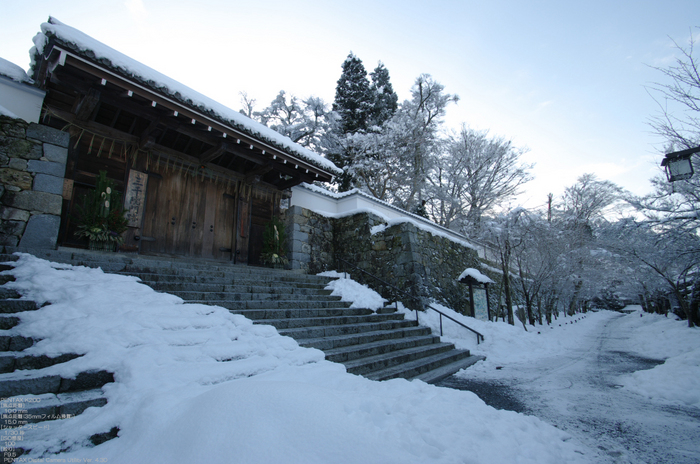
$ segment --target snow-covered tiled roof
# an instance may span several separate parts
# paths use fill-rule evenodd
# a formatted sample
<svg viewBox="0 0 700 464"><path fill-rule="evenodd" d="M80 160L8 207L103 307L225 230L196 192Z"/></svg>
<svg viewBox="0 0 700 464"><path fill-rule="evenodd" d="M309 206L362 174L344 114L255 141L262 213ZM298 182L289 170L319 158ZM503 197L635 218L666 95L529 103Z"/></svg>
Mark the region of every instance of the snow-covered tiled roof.
<svg viewBox="0 0 700 464"><path fill-rule="evenodd" d="M62 23L51 16L48 22L41 25L41 32L34 37L35 46L30 54L34 57L35 53L44 55L44 49L52 38L68 49L121 75L191 108L213 117L222 123L272 145L287 153L335 175L339 175L343 172L331 162L320 155L297 144L287 137L249 118L237 111L231 109L170 78L98 41L78 30Z"/></svg>
<svg viewBox="0 0 700 464"><path fill-rule="evenodd" d="M462 273L457 280L460 281L468 277L472 278L476 281L480 283L491 284L495 282L487 276L483 274L478 270L474 268L466 268Z"/></svg>

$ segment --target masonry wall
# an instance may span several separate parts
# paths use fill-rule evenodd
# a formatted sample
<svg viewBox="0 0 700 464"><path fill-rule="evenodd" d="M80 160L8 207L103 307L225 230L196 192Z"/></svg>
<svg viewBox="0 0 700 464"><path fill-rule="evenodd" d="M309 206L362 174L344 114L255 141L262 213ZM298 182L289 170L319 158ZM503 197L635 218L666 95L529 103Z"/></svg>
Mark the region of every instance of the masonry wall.
<svg viewBox="0 0 700 464"><path fill-rule="evenodd" d="M55 249L60 225L63 188L69 141L69 134L49 127L16 119L0 116L0 245L25 248Z"/></svg>
<svg viewBox="0 0 700 464"><path fill-rule="evenodd" d="M328 270L343 270L343 264L334 258L339 257L424 301L436 300L457 311L469 314L468 286L455 281L465 269L470 267L479 269L497 282L500 276L481 265L476 251L464 245L440 236L434 235L407 222L386 227L383 218L370 213L362 213L335 219L328 218L297 206L288 210L287 216L289 231L291 264L293 268L310 273L316 273ZM366 279L365 283L389 298L387 290L371 279ZM363 277L355 272L350 271L354 279L361 281ZM498 298L490 294L493 309ZM411 301L401 300L407 305L411 306Z"/></svg>

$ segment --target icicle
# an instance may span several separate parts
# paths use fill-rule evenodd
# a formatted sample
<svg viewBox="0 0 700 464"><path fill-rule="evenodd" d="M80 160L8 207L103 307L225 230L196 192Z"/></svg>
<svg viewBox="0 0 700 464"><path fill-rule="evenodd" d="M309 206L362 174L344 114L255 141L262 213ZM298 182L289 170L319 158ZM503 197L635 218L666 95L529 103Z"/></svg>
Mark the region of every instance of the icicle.
<svg viewBox="0 0 700 464"><path fill-rule="evenodd" d="M92 147L94 142L95 136L96 135L92 134L92 138L88 149L88 153L89 155L92 151Z"/></svg>
<svg viewBox="0 0 700 464"><path fill-rule="evenodd" d="M108 154L108 158L111 159L111 157L113 150L115 142L115 141L113 138Z"/></svg>

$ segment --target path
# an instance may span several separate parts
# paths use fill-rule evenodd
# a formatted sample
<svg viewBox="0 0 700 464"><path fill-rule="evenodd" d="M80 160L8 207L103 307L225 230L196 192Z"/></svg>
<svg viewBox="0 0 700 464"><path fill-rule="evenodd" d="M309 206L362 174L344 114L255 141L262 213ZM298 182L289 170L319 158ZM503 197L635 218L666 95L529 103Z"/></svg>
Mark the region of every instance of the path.
<svg viewBox="0 0 700 464"><path fill-rule="evenodd" d="M453 376L441 385L469 389L479 394L477 390L470 388L468 383L476 384L493 383L496 397L502 393L510 397L503 400L501 406L506 409L522 410L566 431L599 453L594 462L609 463L669 463L680 464L700 463L700 410L695 408L666 406L653 403L642 397L627 391L615 383L619 375L653 367L663 361L639 357L625 350L625 341L629 335L619 322L622 315L613 315L601 321L597 330L582 339L580 345L557 356L536 360L528 364L512 366L488 373L479 373L477 378L468 379L460 385L459 379ZM485 396L486 402L499 408L498 398ZM517 408L508 407L509 401L514 401Z"/></svg>

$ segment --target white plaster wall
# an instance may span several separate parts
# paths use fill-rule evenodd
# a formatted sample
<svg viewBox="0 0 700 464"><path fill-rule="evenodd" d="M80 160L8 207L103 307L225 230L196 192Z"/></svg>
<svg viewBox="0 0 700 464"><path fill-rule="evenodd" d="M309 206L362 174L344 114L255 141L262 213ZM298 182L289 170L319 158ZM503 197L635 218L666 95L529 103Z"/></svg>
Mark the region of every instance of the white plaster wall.
<svg viewBox="0 0 700 464"><path fill-rule="evenodd" d="M22 84L0 75L0 105L27 122L38 123L45 94L45 92L25 84Z"/></svg>

